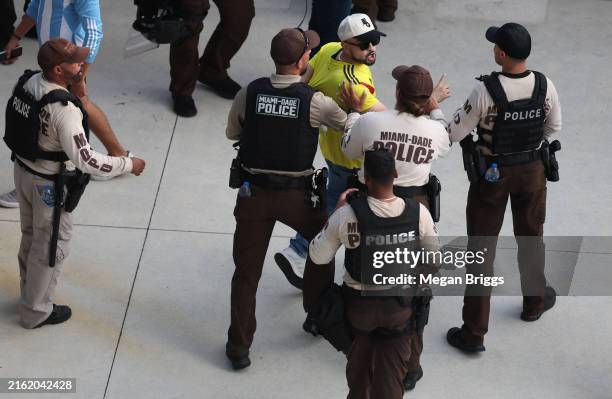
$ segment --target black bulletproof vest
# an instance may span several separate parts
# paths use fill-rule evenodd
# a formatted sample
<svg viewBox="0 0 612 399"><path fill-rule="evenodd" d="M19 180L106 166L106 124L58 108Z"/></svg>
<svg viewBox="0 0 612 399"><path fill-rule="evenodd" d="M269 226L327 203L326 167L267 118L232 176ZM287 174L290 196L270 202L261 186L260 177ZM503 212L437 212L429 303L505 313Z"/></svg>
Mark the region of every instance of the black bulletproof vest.
<svg viewBox="0 0 612 399"><path fill-rule="evenodd" d="M360 240L359 246L353 249L345 249L345 268L353 279L364 284L375 284L374 275L379 274L386 276L399 276L404 273L410 272L410 265L404 262L404 250L412 251L418 249L419 243L419 229L420 207L419 203L409 198L402 198L405 202L405 208L400 216L387 218L376 216L369 207L366 196L350 198L349 203L357 217ZM398 249L402 253L400 262L396 262L395 254ZM393 253L394 260L386 259L384 254Z"/></svg>
<svg viewBox="0 0 612 399"><path fill-rule="evenodd" d="M297 83L283 89L273 87L269 78L260 78L248 85L247 92L245 122L241 137L239 154L242 162L245 167L281 171L303 171L312 167L318 144L318 129L311 126L310 121L310 105L312 97L315 91L302 83Z"/></svg>
<svg viewBox="0 0 612 399"><path fill-rule="evenodd" d="M535 77L535 84L531 98L509 102L498 77L498 72L479 78L484 84L496 105L498 114L495 120L492 135L492 145L480 140L496 154L503 154L527 151L536 149L542 143L545 118L544 104L547 91L547 81L544 75L536 71L532 71ZM492 133L479 127L477 132L481 137L483 133Z"/></svg>
<svg viewBox="0 0 612 399"><path fill-rule="evenodd" d="M25 84L33 75L41 72L37 71L26 70L24 74L20 77L7 104L6 111L4 140L13 153L23 158L34 162L39 159L63 162L69 159L63 151L52 152L40 150L38 143L39 135L42 128L40 117L40 113L44 106L57 102L61 102L65 105L71 102L80 109L83 115L83 127L87 138L89 139L89 131L87 121L87 115L79 99L66 90L56 89L44 95L38 102L32 94L23 89Z"/></svg>

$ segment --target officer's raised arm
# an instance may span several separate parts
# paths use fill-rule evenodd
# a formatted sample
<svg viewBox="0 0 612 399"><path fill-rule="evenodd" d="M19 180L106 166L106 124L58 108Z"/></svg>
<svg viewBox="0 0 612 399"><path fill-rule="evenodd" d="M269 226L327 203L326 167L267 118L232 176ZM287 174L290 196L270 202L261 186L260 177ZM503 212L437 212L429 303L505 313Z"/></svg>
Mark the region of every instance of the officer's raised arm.
<svg viewBox="0 0 612 399"><path fill-rule="evenodd" d="M131 158L127 157L115 157L102 154L93 150L87 138L81 122L81 118L75 117L80 114L79 109L69 109L77 107L70 103L68 105L59 109L52 120L58 133L59 140L64 151L71 162L74 163L75 167L85 173L108 176L115 176L132 172L133 163Z"/></svg>
<svg viewBox="0 0 612 399"><path fill-rule="evenodd" d="M456 142L460 141L468 135L473 129L477 127L482 115L481 102L482 104L481 96L483 85L481 82L477 82L468 98L461 107L457 109L448 125L448 131L451 142Z"/></svg>
<svg viewBox="0 0 612 399"><path fill-rule="evenodd" d="M364 154L363 141L364 137L368 137L367 133L367 122L362 118L350 118L356 121L353 123L347 123L347 128L342 138L341 149L345 156L346 156L350 159L355 159L363 156Z"/></svg>

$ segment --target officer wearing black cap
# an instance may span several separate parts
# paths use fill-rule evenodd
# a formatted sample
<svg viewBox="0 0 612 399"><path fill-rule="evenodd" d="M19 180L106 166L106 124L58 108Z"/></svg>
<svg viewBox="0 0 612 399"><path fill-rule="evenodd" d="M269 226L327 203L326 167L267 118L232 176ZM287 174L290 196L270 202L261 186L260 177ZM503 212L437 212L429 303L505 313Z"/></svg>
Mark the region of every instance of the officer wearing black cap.
<svg viewBox="0 0 612 399"><path fill-rule="evenodd" d="M231 300L231 325L229 329L226 354L235 370L250 366L249 353L256 327L255 302L257 288L270 238L277 220L296 230L310 241L326 222L327 216L323 203L324 191L314 195L313 180L319 190L326 185L312 167L318 144L319 127L323 124L337 129L343 129L348 116L334 101L301 82L301 74L306 70L311 50L320 43L317 32L294 28L284 29L273 38L270 51L277 71L269 77L257 79L238 92L229 114L226 135L231 140L239 140L238 160L233 163L232 187L241 186L235 208L236 228L234 236L233 255L236 268L232 279ZM332 259L326 266L332 274L334 265ZM358 110L361 104L357 101L352 106Z"/></svg>
<svg viewBox="0 0 612 399"><path fill-rule="evenodd" d="M468 195L466 215L467 219L468 249L476 251L486 248L485 262L481 265L473 264L466 269L468 274L492 276L497 237L501 229L508 198L510 198L515 236L518 244L518 259L523 295L522 321L534 321L554 305L556 294L552 287L547 286L544 270L543 226L545 217L547 168L546 159L547 139L561 129L561 108L553 82L541 73L527 69L526 61L531 51L531 37L526 28L516 23L507 23L500 27L490 27L486 33L486 39L493 43L495 61L503 70L480 77L467 101L458 109L449 125L451 142L461 141L466 169L471 183ZM450 344L466 352L484 352L484 336L488 329L491 288L474 285L466 287L463 311L463 327L450 328L446 337ZM494 162L498 165L499 177L485 178L485 172ZM477 127L476 142L469 133Z"/></svg>

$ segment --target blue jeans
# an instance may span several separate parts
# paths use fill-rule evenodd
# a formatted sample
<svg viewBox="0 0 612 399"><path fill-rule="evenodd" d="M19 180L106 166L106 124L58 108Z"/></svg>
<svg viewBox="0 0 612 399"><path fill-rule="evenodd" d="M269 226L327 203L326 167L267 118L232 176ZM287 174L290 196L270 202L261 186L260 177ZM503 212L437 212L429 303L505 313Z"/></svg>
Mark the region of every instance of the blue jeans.
<svg viewBox="0 0 612 399"><path fill-rule="evenodd" d="M349 169L341 166L336 165L326 160L328 167L327 201L327 211L328 215L332 213L335 208L340 196L347 188L347 181L350 175L356 173L356 170ZM296 236L290 240L289 246L297 252L301 257L306 258L308 253L309 242L299 234L296 234Z"/></svg>
<svg viewBox="0 0 612 399"><path fill-rule="evenodd" d="M341 21L350 14L352 0L313 0L311 16L309 23L309 29L316 31L320 37L320 46L314 49L311 54L311 57L315 55L319 48L325 44L339 41L337 34L338 27Z"/></svg>

